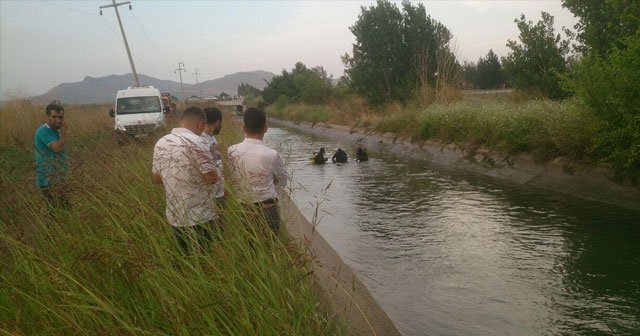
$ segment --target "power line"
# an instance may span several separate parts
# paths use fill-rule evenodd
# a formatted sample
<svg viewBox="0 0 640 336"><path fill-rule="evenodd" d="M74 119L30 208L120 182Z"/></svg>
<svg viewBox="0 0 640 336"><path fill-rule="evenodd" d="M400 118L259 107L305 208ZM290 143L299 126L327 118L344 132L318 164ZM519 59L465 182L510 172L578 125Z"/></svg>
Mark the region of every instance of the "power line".
<svg viewBox="0 0 640 336"><path fill-rule="evenodd" d="M48 4L56 6L62 8L79 13L88 15L97 16L98 16L98 14L82 11L72 8L61 5L50 1L44 0L39 0L41 1Z"/></svg>
<svg viewBox="0 0 640 336"><path fill-rule="evenodd" d="M135 84L139 88L140 84L134 63L131 54L125 33L123 28L118 9L117 7L123 5L129 4L129 8L131 9L130 1L118 3L115 2L115 0L112 0L112 5L100 6L100 12L102 15L102 9L105 8L113 7L116 13L116 15L122 35L125 46L130 64Z"/></svg>
<svg viewBox="0 0 640 336"><path fill-rule="evenodd" d="M114 35L115 37L120 38L115 30L108 22L103 16L100 16L103 21L105 24Z"/></svg>
<svg viewBox="0 0 640 336"><path fill-rule="evenodd" d="M143 33L143 34L155 52L156 54L161 60L167 68L170 68L169 62L160 54L159 49L155 43L151 40L148 34L141 24L136 15L135 12L132 12L132 16L134 17L134 20L137 24Z"/></svg>
<svg viewBox="0 0 640 336"><path fill-rule="evenodd" d="M196 78L196 87L199 89L200 89L198 81L198 76L200 75L199 68L196 68L194 73L193 74ZM199 90L199 94L200 98L202 95L201 90Z"/></svg>
<svg viewBox="0 0 640 336"><path fill-rule="evenodd" d="M184 103L185 100L184 95L184 91L182 77L182 72L186 72L186 69L181 67L185 65L184 64L183 62L179 62L178 65L178 69L174 70L174 74L177 71L179 73L180 77L181 88L182 96L182 102Z"/></svg>

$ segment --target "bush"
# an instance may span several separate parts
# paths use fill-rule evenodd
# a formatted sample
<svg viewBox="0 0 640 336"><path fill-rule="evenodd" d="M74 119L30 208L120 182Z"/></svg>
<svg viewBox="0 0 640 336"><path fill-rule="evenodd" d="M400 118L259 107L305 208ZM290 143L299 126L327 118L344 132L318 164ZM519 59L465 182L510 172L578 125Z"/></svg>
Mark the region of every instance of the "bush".
<svg viewBox="0 0 640 336"><path fill-rule="evenodd" d="M322 104L332 93L331 78L322 67L307 68L303 63L298 62L290 72L283 70L281 75L274 76L263 91L262 97L265 104L273 104L283 96L292 102L303 102L309 104Z"/></svg>
<svg viewBox="0 0 640 336"><path fill-rule="evenodd" d="M596 139L595 155L601 160L609 163L622 174L631 177L633 181L637 182L640 172L640 85L638 81L640 77L640 35L622 39L624 46L615 48L606 56L598 56L591 54L579 62L575 68L573 79L568 81L569 85L575 92L590 108L594 115L603 120Z"/></svg>
<svg viewBox="0 0 640 336"><path fill-rule="evenodd" d="M326 106L318 105L290 104L287 101L285 97L281 97L275 104L267 107L266 111L270 117L271 116L282 119L291 120L298 122L312 122L310 123L327 122L329 119L329 114Z"/></svg>

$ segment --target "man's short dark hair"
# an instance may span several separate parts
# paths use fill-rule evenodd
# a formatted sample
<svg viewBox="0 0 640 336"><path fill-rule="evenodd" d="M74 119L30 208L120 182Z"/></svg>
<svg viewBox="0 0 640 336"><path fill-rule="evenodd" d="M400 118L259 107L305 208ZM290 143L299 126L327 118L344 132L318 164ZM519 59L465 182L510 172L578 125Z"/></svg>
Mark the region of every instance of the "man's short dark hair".
<svg viewBox="0 0 640 336"><path fill-rule="evenodd" d="M260 132L265 127L266 123L266 114L263 110L255 108L248 108L244 113L243 118L245 127L249 133L255 134Z"/></svg>
<svg viewBox="0 0 640 336"><path fill-rule="evenodd" d="M206 116L202 109L198 107L194 106L191 107L189 107L183 111L181 118L181 120L189 119L207 122Z"/></svg>
<svg viewBox="0 0 640 336"><path fill-rule="evenodd" d="M46 106L45 111L46 115L49 116L51 115L51 111L55 111L58 113L62 113L64 112L64 108L62 106L55 104L50 104Z"/></svg>
<svg viewBox="0 0 640 336"><path fill-rule="evenodd" d="M206 115L207 124L210 125L222 120L222 112L218 109L215 107L208 107L204 109L204 111Z"/></svg>

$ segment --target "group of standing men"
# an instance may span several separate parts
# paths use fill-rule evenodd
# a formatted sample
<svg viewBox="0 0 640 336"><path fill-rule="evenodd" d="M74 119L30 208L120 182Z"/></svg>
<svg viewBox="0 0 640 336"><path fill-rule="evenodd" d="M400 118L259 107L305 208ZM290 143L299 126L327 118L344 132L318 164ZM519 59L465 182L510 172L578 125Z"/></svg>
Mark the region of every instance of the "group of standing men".
<svg viewBox="0 0 640 336"><path fill-rule="evenodd" d="M205 249L222 230L222 223L218 210L224 207L225 197L222 155L215 137L220 131L222 114L217 108L208 108L203 111L197 107L189 107L184 111L180 120L180 125L158 141L154 149L152 171L154 181L163 185L166 197L166 218L173 227L176 240L186 253L189 249L189 241L195 241ZM228 158L234 185L240 194L248 197L244 204L259 211L264 215L271 230L277 235L280 228L280 219L278 211L278 188L285 186L288 178L283 161L276 151L266 146L263 141L267 129L265 112L255 108L245 110L243 130L245 135L244 142L228 147Z"/></svg>
<svg viewBox="0 0 640 336"><path fill-rule="evenodd" d="M166 198L166 217L173 230L178 244L185 253L189 253L193 242L206 249L216 235L221 234L222 224L219 211L225 207L225 193L222 156L216 137L220 132L222 123L222 112L214 107L206 108L190 107L183 111L178 127L157 141L154 148L152 168L153 181L163 186ZM270 229L277 235L280 229L280 219L278 207L278 190L286 185L288 177L283 161L276 151L266 146L263 140L267 129L265 111L250 107L243 115L245 140L228 148L228 157L233 183L240 196L245 195L244 206L263 214ZM47 121L36 130L34 138L36 174L36 182L51 207L69 209L66 191L67 159L65 147L66 129L64 122L64 110L62 106L52 104L45 107Z"/></svg>

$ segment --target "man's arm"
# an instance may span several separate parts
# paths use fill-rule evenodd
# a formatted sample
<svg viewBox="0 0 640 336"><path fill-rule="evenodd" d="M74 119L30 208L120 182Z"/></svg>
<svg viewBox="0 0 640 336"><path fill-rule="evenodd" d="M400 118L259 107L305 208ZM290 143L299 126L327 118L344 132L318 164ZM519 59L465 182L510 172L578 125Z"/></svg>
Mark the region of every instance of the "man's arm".
<svg viewBox="0 0 640 336"><path fill-rule="evenodd" d="M55 152L60 152L64 150L65 146L67 132L66 129L66 125L64 122L59 130L60 138L56 141L52 142L48 144L48 147Z"/></svg>
<svg viewBox="0 0 640 336"><path fill-rule="evenodd" d="M206 172L207 173L202 173L203 180L208 184L213 184L217 183L219 179L218 176L218 175L215 170L214 171Z"/></svg>
<svg viewBox="0 0 640 336"><path fill-rule="evenodd" d="M276 155L272 162L272 172L276 186L280 187L284 187L287 185L288 175L283 161L279 155Z"/></svg>
<svg viewBox="0 0 640 336"><path fill-rule="evenodd" d="M205 183L210 184L216 184L219 180L217 169L212 153L211 149L211 145L208 141L201 137L199 137L197 142L191 144L193 145L192 150L202 177Z"/></svg>

